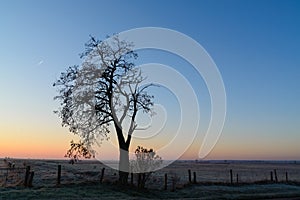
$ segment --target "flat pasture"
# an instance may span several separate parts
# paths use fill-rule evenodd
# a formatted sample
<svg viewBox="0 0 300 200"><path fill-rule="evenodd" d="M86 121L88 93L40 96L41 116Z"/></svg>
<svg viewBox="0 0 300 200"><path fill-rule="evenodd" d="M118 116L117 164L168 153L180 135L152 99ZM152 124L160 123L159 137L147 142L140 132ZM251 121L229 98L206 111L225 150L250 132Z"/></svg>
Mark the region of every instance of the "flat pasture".
<svg viewBox="0 0 300 200"><path fill-rule="evenodd" d="M133 187L131 184L131 176L129 176L129 186L121 186L117 184L118 176L118 172L96 160L81 161L73 165L64 160L48 160L12 159L15 169L7 170L7 164L0 158L0 199L254 199L300 199L300 161L190 161L177 161L168 166L153 173L146 184L146 189L138 190L135 186L137 183L137 175L133 174ZM24 186L25 166L30 166L30 171L35 173L30 188ZM60 184L57 185L58 164L61 166L61 173ZM101 170L105 167L104 176L100 184ZM191 170L191 182L190 182L188 170ZM232 170L232 184L231 181L230 170ZM275 172L277 176L277 182L275 178ZM273 177L273 181L271 181L271 173ZM194 171L196 177L194 180ZM167 173L167 179L164 178Z"/></svg>

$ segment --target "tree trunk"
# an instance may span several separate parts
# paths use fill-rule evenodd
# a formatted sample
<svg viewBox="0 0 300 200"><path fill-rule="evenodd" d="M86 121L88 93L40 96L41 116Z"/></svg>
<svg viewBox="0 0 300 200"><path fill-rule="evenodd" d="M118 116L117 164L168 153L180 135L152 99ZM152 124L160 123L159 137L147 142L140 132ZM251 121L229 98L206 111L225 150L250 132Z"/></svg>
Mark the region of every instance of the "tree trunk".
<svg viewBox="0 0 300 200"><path fill-rule="evenodd" d="M116 129L119 146L119 180L120 184L124 185L128 184L129 168L129 147L131 139L131 135L128 135L126 143L124 138L122 129L119 127L117 123L115 123L115 129Z"/></svg>
<svg viewBox="0 0 300 200"><path fill-rule="evenodd" d="M120 148L120 152L119 167L119 180L122 185L126 185L128 183L129 169L129 156L128 147L125 146L124 148Z"/></svg>

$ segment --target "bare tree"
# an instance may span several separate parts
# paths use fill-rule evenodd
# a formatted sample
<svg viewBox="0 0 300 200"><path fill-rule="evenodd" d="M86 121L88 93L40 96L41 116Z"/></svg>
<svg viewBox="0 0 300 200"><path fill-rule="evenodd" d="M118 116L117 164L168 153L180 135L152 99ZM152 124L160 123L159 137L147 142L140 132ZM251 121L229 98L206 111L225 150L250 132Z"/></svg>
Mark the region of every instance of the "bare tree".
<svg viewBox="0 0 300 200"><path fill-rule="evenodd" d="M54 98L61 102L60 108L56 111L62 120L62 125L68 127L71 132L80 136L82 140L82 144L88 149L92 149L92 145L96 143L101 143L103 139L109 139L110 126L114 127L118 140L120 157L119 158L119 180L122 184L126 184L128 180L129 164L129 148L133 132L137 129L136 117L139 111L151 114L153 103L153 96L147 93L147 88L152 85L143 85L144 78L140 69L134 65L133 60L137 58L137 54L133 50L133 44L120 39L118 35L114 35L110 40L102 41L97 40L93 37L87 42L85 51L81 56L84 60L80 66L72 66L62 73L59 78L54 84L58 89L59 95Z"/></svg>

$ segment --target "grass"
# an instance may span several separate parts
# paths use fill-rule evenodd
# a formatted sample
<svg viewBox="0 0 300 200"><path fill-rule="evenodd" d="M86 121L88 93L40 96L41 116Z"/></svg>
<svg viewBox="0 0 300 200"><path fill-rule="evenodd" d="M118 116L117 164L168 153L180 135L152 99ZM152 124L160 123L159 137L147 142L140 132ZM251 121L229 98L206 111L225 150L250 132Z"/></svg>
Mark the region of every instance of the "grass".
<svg viewBox="0 0 300 200"><path fill-rule="evenodd" d="M66 161L44 160L13 160L17 167L21 167L25 164L30 166L35 173L33 181L33 188L24 188L21 184L24 178L24 170L19 172L15 170L9 171L4 170L0 171L0 200L37 199L54 199L58 200L77 199L121 199L125 200L130 199L233 199L300 199L300 163L277 163L265 162L261 163L251 162L225 162L215 163L205 162L183 161L176 162L169 166L155 173L146 185L149 188L145 190L139 190L129 186L124 187L114 184L118 177L117 172L106 167L103 184L99 183L101 170L104 166L100 162L96 161L81 162L75 165L70 165ZM187 168L193 172L197 172L197 180L200 184L186 184L188 180ZM239 184L230 185L229 169L233 169L234 175L239 174ZM56 188L57 168L58 164L62 165L62 171L61 186ZM277 169L279 183L270 182L270 171ZM172 186L172 177L180 177L176 184L178 188L175 192L170 191ZM164 190L164 173L168 173L168 190ZM285 172L289 172L289 180L288 185L285 179ZM5 167L0 158L0 166ZM6 176L9 180L4 184Z"/></svg>
<svg viewBox="0 0 300 200"><path fill-rule="evenodd" d="M237 186L219 185L190 185L172 192L169 190L158 190L152 189L138 190L129 186L121 186L113 184L85 183L87 184L74 184L64 185L60 187L42 187L24 188L20 187L10 188L0 188L0 199L12 199L16 200L21 199L60 199L64 200L71 199L121 199L125 200L130 199L264 199L285 198L283 199L291 198L293 199L300 198L300 185L290 185L281 183L279 184L253 184Z"/></svg>

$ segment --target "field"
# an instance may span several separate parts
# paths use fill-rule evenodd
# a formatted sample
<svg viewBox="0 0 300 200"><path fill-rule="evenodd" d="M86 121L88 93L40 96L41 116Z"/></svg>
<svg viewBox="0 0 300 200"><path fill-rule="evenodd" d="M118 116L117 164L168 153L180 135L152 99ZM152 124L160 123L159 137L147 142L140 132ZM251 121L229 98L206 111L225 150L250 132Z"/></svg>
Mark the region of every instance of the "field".
<svg viewBox="0 0 300 200"><path fill-rule="evenodd" d="M0 199L255 199L275 199L279 198L286 199L300 199L300 162L258 161L177 161L171 165L154 173L146 184L146 189L139 190L132 186L120 186L116 184L118 176L118 172L103 165L97 161L82 161L73 165L63 160L10 160L14 165L14 169L8 170L3 170L7 164L1 158L0 166ZM30 166L34 174L31 188L24 187L25 166ZM57 171L58 165L61 165L61 184L57 187ZM105 167L104 175L102 184L100 183L101 169ZM192 183L189 182L188 168L191 170L192 178ZM167 174L167 188L165 191L165 174ZM233 183L231 183L230 170L233 172ZM196 183L194 183L193 171L196 172ZM136 176L134 176L133 185L137 184ZM277 178L276 183L274 170L276 170ZM273 176L273 181L271 181L271 171ZM238 181L236 176L238 173Z"/></svg>

